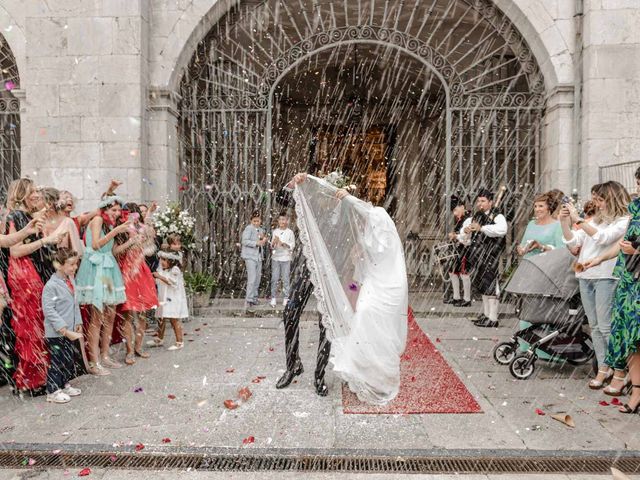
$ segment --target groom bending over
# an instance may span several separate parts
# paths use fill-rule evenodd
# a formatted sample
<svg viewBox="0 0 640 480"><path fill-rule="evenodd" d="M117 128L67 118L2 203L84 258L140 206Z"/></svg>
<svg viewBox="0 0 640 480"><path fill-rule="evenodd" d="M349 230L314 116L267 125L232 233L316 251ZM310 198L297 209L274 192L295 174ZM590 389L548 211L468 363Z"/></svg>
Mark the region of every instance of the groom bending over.
<svg viewBox="0 0 640 480"><path fill-rule="evenodd" d="M292 262L292 279L290 297L283 314L285 333L286 359L286 370L276 384L276 388L280 389L288 387L295 377L303 373L303 367L299 355L299 327L300 317L313 291L313 287L302 249L300 244ZM314 382L316 393L321 396L326 396L328 392L324 377L331 350L331 344L326 335L326 331L319 314L319 327L320 331ZM284 206L290 206L293 202L292 191L296 184L302 184L306 179L306 173L298 173L278 195L277 200ZM349 194L344 190L339 190L336 195L340 200Z"/></svg>

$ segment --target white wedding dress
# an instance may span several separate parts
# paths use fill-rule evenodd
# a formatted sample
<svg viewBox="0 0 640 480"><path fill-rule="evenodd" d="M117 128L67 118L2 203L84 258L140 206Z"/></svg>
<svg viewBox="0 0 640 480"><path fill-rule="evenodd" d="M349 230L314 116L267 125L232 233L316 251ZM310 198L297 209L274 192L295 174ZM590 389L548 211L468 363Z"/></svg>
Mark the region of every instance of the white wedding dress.
<svg viewBox="0 0 640 480"><path fill-rule="evenodd" d="M408 288L402 245L394 224L385 210L349 196L339 202L335 196L336 188L323 180L310 176L294 192L300 237L314 287L314 291L328 336L332 343L330 360L336 374L346 381L351 389L361 400L374 405L386 404L397 396L400 380L400 359L405 347L407 332Z"/></svg>

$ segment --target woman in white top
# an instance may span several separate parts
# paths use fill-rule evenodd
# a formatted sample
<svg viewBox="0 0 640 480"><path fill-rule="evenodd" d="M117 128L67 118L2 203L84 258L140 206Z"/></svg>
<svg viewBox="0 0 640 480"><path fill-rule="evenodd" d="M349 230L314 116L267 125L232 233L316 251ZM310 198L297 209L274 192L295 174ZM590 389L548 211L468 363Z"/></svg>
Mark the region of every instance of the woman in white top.
<svg viewBox="0 0 640 480"><path fill-rule="evenodd" d="M591 328L591 334L599 367L598 374L589 384L590 389L601 389L605 382L611 378L613 371L605 363L605 359L611 327L613 297L617 281L613 274L616 260L612 259L587 270L581 267L586 261L600 255L624 237L629 221L627 207L630 201L630 196L624 187L617 182L611 181L591 187L592 198L598 208L594 219L586 222L579 217L574 206L568 202L562 206L559 217L561 222L564 240L569 248L580 248L579 257L576 266L576 276L579 280L581 300ZM572 230L572 224L578 225L576 230Z"/></svg>

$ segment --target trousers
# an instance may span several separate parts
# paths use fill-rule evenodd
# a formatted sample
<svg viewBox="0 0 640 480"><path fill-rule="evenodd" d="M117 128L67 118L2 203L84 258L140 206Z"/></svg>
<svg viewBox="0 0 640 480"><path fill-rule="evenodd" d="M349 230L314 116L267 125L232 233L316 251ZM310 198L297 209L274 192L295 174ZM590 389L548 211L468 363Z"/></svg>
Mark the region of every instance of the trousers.
<svg viewBox="0 0 640 480"><path fill-rule="evenodd" d="M299 327L300 317L313 291L313 285L310 279L310 274L306 266L294 280L290 294L289 301L286 306L283 315L285 334L286 360L287 370L293 370L299 361ZM331 344L326 335L326 330L319 317L319 338L316 367L314 375L316 382L323 381L330 354Z"/></svg>

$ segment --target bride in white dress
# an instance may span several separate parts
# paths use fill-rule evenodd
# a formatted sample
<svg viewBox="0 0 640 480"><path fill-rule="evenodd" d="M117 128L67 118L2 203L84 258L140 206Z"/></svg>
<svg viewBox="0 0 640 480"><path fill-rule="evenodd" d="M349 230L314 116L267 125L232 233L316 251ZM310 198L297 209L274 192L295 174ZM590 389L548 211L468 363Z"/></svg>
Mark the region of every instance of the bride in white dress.
<svg viewBox="0 0 640 480"><path fill-rule="evenodd" d="M408 288L403 250L395 225L385 210L358 199L316 177L308 176L294 191L300 236L323 321L332 344L330 360L336 374L348 383L349 387L361 400L371 404L386 404L397 396L400 380L400 359L405 347L407 331Z"/></svg>

